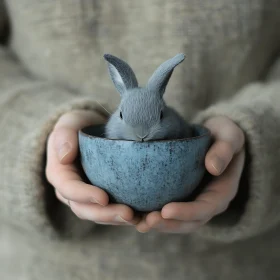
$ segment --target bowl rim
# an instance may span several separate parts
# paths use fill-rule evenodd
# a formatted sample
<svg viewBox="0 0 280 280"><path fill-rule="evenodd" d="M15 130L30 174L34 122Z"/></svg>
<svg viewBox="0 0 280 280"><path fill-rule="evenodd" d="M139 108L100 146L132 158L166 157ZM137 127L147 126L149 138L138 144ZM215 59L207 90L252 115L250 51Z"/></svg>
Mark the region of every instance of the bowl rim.
<svg viewBox="0 0 280 280"><path fill-rule="evenodd" d="M103 137L95 136L85 133L84 130L95 126L103 126L106 124L98 124L94 125L91 125L84 127L78 131L79 135L81 135L84 137L92 139L101 139L105 141L124 142L133 142L142 144L146 143L147 144L155 142L159 143L162 142L179 142L195 140L206 137L210 137L212 133L211 132L209 129L202 125L196 124L191 124L192 127L199 127L205 129L206 132L203 134L198 136L192 137L183 138L175 139L155 140L151 140L142 142L133 140L119 139L112 139Z"/></svg>

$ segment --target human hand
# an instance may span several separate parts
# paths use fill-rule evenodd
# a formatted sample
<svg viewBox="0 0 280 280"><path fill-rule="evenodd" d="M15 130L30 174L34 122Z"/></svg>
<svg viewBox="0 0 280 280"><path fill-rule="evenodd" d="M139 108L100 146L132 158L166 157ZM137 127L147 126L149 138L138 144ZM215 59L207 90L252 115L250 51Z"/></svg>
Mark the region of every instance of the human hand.
<svg viewBox="0 0 280 280"><path fill-rule="evenodd" d="M243 132L233 121L226 117L221 116L208 119L204 124L211 132L215 140L214 144L210 148L205 159L205 166L209 173L215 176L215 177L197 198L193 202L171 203L164 206L162 210L149 213L141 222L137 224L136 229L141 232L147 232L152 229L164 232L181 233L186 233L194 231L217 215L225 211L236 194L238 190L240 180L244 165L245 157L244 145L245 141L245 137Z"/></svg>
<svg viewBox="0 0 280 280"><path fill-rule="evenodd" d="M79 168L75 161L78 154L78 131L82 128L94 124L101 124L107 122L104 118L92 111L80 110L76 110L62 115L56 124L52 133L50 134L47 145L47 156L46 175L49 182L54 186L56 195L59 200L70 207L76 216L82 219L89 220L101 224L111 224L115 225L132 224L136 224L138 220L134 215L133 210L127 206L119 204L109 204L109 198L106 192L99 188L86 183L82 180Z"/></svg>

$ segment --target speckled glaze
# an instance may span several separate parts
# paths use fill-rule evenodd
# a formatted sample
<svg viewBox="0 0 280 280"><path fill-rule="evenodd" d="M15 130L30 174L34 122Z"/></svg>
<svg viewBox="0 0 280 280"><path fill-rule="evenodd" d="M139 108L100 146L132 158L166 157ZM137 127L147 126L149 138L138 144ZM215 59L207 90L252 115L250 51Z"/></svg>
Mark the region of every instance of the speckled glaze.
<svg viewBox="0 0 280 280"><path fill-rule="evenodd" d="M79 132L79 142L81 162L84 171L89 180L92 184L101 188L108 193L112 202L125 204L137 211L146 212L159 210L166 204L170 202L185 201L201 181L205 172L204 161L206 153L211 143L211 137L210 133L206 128L199 126L193 126L194 137L187 139L140 142L121 140L112 140L104 138L104 126L97 125L85 128Z"/></svg>

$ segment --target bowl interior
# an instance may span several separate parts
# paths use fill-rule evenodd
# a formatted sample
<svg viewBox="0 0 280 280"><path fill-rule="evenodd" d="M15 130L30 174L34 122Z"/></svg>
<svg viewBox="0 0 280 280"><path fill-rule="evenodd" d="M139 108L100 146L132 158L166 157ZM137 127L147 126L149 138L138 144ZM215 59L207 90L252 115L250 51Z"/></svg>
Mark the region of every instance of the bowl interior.
<svg viewBox="0 0 280 280"><path fill-rule="evenodd" d="M80 130L80 132L83 136L95 138L101 138L111 141L127 141L131 142L131 141L135 142L132 140L119 140L109 139L105 137L105 126L106 125L103 124L99 125L94 125L86 127ZM192 133L192 137L188 138L175 139L163 140L152 140L148 141L149 143L154 142L173 141L180 141L184 140L189 139L199 138L207 136L209 137L210 133L210 131L206 128L200 125L193 125L195 124L191 125Z"/></svg>

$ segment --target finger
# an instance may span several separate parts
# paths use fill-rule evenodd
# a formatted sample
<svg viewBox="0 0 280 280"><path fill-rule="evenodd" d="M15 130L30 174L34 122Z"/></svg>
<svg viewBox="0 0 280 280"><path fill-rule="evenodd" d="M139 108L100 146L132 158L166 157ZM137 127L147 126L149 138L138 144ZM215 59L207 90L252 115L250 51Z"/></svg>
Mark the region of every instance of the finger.
<svg viewBox="0 0 280 280"><path fill-rule="evenodd" d="M213 175L217 176L221 174L225 170L235 154L237 154L243 148L245 140L244 134L240 128L231 120L225 117L218 117L208 120L204 125L211 130L211 132L215 139L215 142L209 150L206 156L205 163L207 170Z"/></svg>
<svg viewBox="0 0 280 280"><path fill-rule="evenodd" d="M184 233L191 232L195 230L200 226L202 225L202 222L184 222L173 220L169 220L163 219L160 212L152 212L146 216L145 221L141 222L143 227L139 229L146 232L148 231L146 230L155 229L161 232L178 233ZM144 229L144 225L145 223L145 227Z"/></svg>
<svg viewBox="0 0 280 280"><path fill-rule="evenodd" d="M161 214L164 219L172 219L184 221L207 221L217 214L221 213L226 210L228 206L231 201L235 196L237 192L244 164L244 159L245 157L243 149L237 156L233 159L228 168L222 175L218 177L210 183L208 187L199 195L195 201L186 203L170 203L163 207Z"/></svg>
<svg viewBox="0 0 280 280"><path fill-rule="evenodd" d="M212 145L207 154L205 160L205 164L207 171L213 175L217 176L223 173L226 168L231 161L235 153L235 151L232 144L228 142L222 141L217 141Z"/></svg>
<svg viewBox="0 0 280 280"><path fill-rule="evenodd" d="M103 225L107 226L105 225L112 226L129 226L134 225L130 223L118 222L94 222L99 225Z"/></svg>
<svg viewBox="0 0 280 280"><path fill-rule="evenodd" d="M54 128L52 135L53 139L53 147L56 151L56 155L62 164L68 164L73 162L77 156L78 150L78 131L84 127L94 124L100 124L105 122L105 118L96 113L97 112L91 111L82 110L80 111L73 111L65 114L61 116Z"/></svg>
<svg viewBox="0 0 280 280"><path fill-rule="evenodd" d="M66 205L72 209L71 203L72 205L73 203L73 202L64 198L56 189L56 195L59 200ZM122 222L99 222L95 221L95 223L103 225L129 225L132 223ZM81 205L77 203L76 203L76 207L79 207L80 209ZM131 224L136 223L137 219L133 219L135 220L131 222L133 223Z"/></svg>
<svg viewBox="0 0 280 280"><path fill-rule="evenodd" d="M240 151L241 150L243 146L245 141L245 137L243 132L237 124L236 124L230 119L224 116L219 116L221 117L216 117L212 118L205 122L204 126L208 128L209 129L216 140L232 143L233 148L236 152L236 153Z"/></svg>
<svg viewBox="0 0 280 280"><path fill-rule="evenodd" d="M90 204L78 204L74 202L71 202L71 209L79 218L96 222L97 223L125 223L133 225L137 224L139 221L139 217L135 216L133 210L126 205L116 204L112 204L105 206L107 207L102 207L96 204L88 205Z"/></svg>
<svg viewBox="0 0 280 280"><path fill-rule="evenodd" d="M152 228L152 227L156 227L155 226L160 224L164 220L162 216L161 217L161 213L160 211L150 212L146 217L145 220L148 226Z"/></svg>
<svg viewBox="0 0 280 280"><path fill-rule="evenodd" d="M97 187L83 182L80 177L77 170L72 166L67 166L56 169L57 173L51 169L49 169L48 181L54 186L65 199L70 200L81 203L96 203L102 206L106 206L108 204L109 200L108 196L105 191Z"/></svg>
<svg viewBox="0 0 280 280"><path fill-rule="evenodd" d="M150 231L151 229L151 227L147 225L147 224L145 220L141 220L136 226L136 230L141 233L146 233Z"/></svg>
<svg viewBox="0 0 280 280"><path fill-rule="evenodd" d="M160 214L160 212L156 211L143 216L140 222L137 224L136 229L138 232L145 233L149 232L151 230L152 226L147 223L147 217L150 216L151 216L155 224L160 222L162 218Z"/></svg>
<svg viewBox="0 0 280 280"><path fill-rule="evenodd" d="M48 143L47 155L46 176L48 180L59 192L65 199L81 203L97 203L104 206L108 204L109 198L105 191L95 186L88 184L84 183L80 176L80 172L76 166L72 165L61 165L55 155L55 151L52 147L52 138Z"/></svg>
<svg viewBox="0 0 280 280"><path fill-rule="evenodd" d="M56 197L63 203L71 208L70 203L70 201L69 200L64 198L56 189L55 191Z"/></svg>

